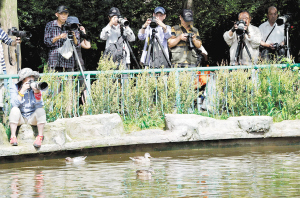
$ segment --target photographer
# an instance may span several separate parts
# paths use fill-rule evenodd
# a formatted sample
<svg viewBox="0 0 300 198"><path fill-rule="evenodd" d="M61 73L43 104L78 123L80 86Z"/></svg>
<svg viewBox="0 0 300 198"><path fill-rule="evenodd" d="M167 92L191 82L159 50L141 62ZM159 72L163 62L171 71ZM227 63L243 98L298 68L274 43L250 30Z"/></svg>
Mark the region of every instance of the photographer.
<svg viewBox="0 0 300 198"><path fill-rule="evenodd" d="M261 45L262 46L261 51L261 58L265 59L266 60L270 60L272 53L273 55L277 54L279 56L283 56L285 55L284 42L284 25L279 26L276 22L278 15L277 8L273 6L272 6L268 8L268 14L267 16L268 20L260 25L259 28L261 32L262 36Z"/></svg>
<svg viewBox="0 0 300 198"><path fill-rule="evenodd" d="M112 7L109 11L108 15L109 21L109 22L106 27L103 28L100 34L100 38L103 40L106 40L106 49L111 45L109 44L117 43L118 40L121 35L121 28L123 28L123 34L127 39L130 43L131 42L135 41L135 36L129 25L120 24L119 22L119 18L121 15L119 9L115 7ZM131 68L130 67L130 52L126 44L123 41L123 49L125 50L124 54L123 52L124 56L126 51L125 63L126 62L124 65L126 70Z"/></svg>
<svg viewBox="0 0 300 198"><path fill-rule="evenodd" d="M173 65L178 64L178 67L196 67L200 64L199 60L200 54L198 50L202 44L199 34L198 29L192 26L193 18L193 14L192 10L187 9L183 9L180 17L181 25L173 26L171 31L172 37L168 41L168 45L172 53L172 57L171 61Z"/></svg>
<svg viewBox="0 0 300 198"><path fill-rule="evenodd" d="M230 63L231 65L235 65L235 57L239 41L241 39L244 41L248 48L253 61L256 63L258 59L259 51L259 47L261 39L261 35L260 30L256 27L250 24L251 20L251 17L248 11L243 11L238 14L238 19L239 27L236 21L233 27L228 31L226 31L223 35L225 41L230 47ZM252 64L251 60L248 53L244 46L242 46L242 50L239 64L246 65Z"/></svg>
<svg viewBox="0 0 300 198"><path fill-rule="evenodd" d="M149 42L154 28L156 30L156 34L159 40L163 47L168 59L169 59L169 53L167 40L171 37L171 27L167 25L164 24L163 21L166 17L166 12L164 8L162 7L156 7L154 10L153 16L152 20L151 18L148 19L139 31L138 36L139 40L145 40L145 44L144 47L140 61L144 64L146 63L146 59L147 51L149 46ZM161 61L164 66L167 67L168 65L166 61ZM151 22L153 22L155 27L151 26ZM147 64L149 65L150 60L147 60L148 62Z"/></svg>
<svg viewBox="0 0 300 198"><path fill-rule="evenodd" d="M75 46L81 45L78 41L80 40L79 32L77 31L78 30L74 31L67 30L64 26L68 17L69 13L68 9L67 7L62 5L58 7L55 14L57 18L58 19L47 23L45 30L44 38L44 42L49 49L48 58L48 66L50 70L54 70L59 72L68 71L74 71L75 61L73 54L71 58L67 59L66 59L58 52L58 48L62 47L64 43L67 39L68 37L73 39Z"/></svg>
<svg viewBox="0 0 300 198"><path fill-rule="evenodd" d="M85 70L84 63L82 56L81 48L86 49L90 49L91 47L90 38L87 36L85 28L81 25L78 18L74 16L69 16L66 22L69 24L71 24L72 28L79 30L80 36L80 47L77 47L76 50L79 57L80 63L83 69L84 70Z"/></svg>
<svg viewBox="0 0 300 198"><path fill-rule="evenodd" d="M10 102L12 106L9 117L9 122L11 131L11 135L10 142L13 146L18 146L16 135L17 126L27 123L31 125L37 125L38 131L38 135L33 145L37 148L41 147L41 143L43 139L43 134L44 126L46 123L46 114L43 108L42 94L41 91L32 85L32 81L36 81L39 77L39 73L29 68L24 68L18 73L19 79L16 84L12 83L10 86Z"/></svg>

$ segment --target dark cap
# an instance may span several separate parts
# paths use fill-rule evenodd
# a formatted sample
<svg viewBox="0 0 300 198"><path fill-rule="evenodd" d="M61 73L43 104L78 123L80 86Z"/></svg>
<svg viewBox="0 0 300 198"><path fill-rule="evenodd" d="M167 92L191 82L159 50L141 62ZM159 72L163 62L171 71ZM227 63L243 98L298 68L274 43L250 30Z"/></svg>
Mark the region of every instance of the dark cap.
<svg viewBox="0 0 300 198"><path fill-rule="evenodd" d="M115 16L117 16L121 15L119 9L115 7L112 7L109 11L109 15L110 17Z"/></svg>
<svg viewBox="0 0 300 198"><path fill-rule="evenodd" d="M60 6L56 9L56 13L63 13L64 12L69 13L69 11L67 7L62 5Z"/></svg>
<svg viewBox="0 0 300 198"><path fill-rule="evenodd" d="M184 21L187 22L193 21L193 14L192 10L188 9L183 9L182 13L181 17L182 16Z"/></svg>
<svg viewBox="0 0 300 198"><path fill-rule="evenodd" d="M156 7L154 11L155 14L159 13L159 12L163 14L167 13L166 12L164 8L162 7Z"/></svg>
<svg viewBox="0 0 300 198"><path fill-rule="evenodd" d="M66 21L67 23L74 24L80 24L79 19L77 17L73 16L69 16Z"/></svg>

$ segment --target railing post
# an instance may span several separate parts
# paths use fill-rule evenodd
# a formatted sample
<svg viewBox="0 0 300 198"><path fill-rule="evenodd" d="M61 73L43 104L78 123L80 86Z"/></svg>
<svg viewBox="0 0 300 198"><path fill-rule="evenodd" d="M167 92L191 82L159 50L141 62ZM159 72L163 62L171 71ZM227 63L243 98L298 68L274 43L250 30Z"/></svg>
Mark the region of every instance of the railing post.
<svg viewBox="0 0 300 198"><path fill-rule="evenodd" d="M180 90L179 75L179 71L177 70L175 71L176 81L175 79L176 83L175 81L176 85L176 103L177 113L181 112L178 110L181 110L180 101Z"/></svg>

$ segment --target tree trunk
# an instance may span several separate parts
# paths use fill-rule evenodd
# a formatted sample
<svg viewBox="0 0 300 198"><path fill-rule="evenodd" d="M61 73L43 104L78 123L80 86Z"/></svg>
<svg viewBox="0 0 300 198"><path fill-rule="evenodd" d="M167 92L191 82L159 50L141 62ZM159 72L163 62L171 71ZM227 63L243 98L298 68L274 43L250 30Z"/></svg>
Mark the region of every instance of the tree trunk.
<svg viewBox="0 0 300 198"><path fill-rule="evenodd" d="M17 0L0 0L0 19L1 27L7 34L8 29L9 29L13 27L19 27L18 23L17 8ZM8 45L4 44L3 45L5 62L7 71L7 74L17 74L17 63L16 52L16 48L15 46L11 46L9 47L10 51L10 54L12 58L12 62L13 66L10 65L8 55ZM19 65L21 69L21 55L19 58ZM15 40L15 36L9 36L14 40Z"/></svg>
<svg viewBox="0 0 300 198"><path fill-rule="evenodd" d="M184 8L185 9L189 9L193 10L193 0L185 0L184 3L183 9Z"/></svg>

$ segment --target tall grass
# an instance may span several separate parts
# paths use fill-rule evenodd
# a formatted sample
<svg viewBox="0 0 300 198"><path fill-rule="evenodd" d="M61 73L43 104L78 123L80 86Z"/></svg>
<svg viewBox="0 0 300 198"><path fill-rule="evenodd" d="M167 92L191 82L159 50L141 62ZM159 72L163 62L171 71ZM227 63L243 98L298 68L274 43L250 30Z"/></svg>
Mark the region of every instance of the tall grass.
<svg viewBox="0 0 300 198"><path fill-rule="evenodd" d="M43 95L44 107L47 114L47 120L50 122L60 118L68 118L91 114L113 113L117 113L122 117L127 131L138 130L152 128L164 128L164 114L177 113L183 114L190 113L194 113L221 119L225 119L232 116L243 116L266 115L274 117L274 121L279 121L299 118L300 106L299 71L295 68L287 68L283 69L271 65L270 67L262 69L240 69L231 71L224 69L217 71L213 74L215 80L212 87L214 88L206 99L209 101L208 111L204 112L198 112L196 105L197 98L201 93L196 87L200 87L196 79L198 78L195 72L185 71L180 72L174 71L167 73L163 71L159 74L153 73L146 69L140 73L132 75L127 78L122 78L121 72L115 72L117 67L111 60L100 58L98 70L101 71L92 82L88 100L85 104L79 106L79 100L80 94L83 88L79 86L77 77L65 76L55 76L45 68L45 75L42 76L41 80L49 83L49 89ZM7 124L7 115L4 115L4 120Z"/></svg>

